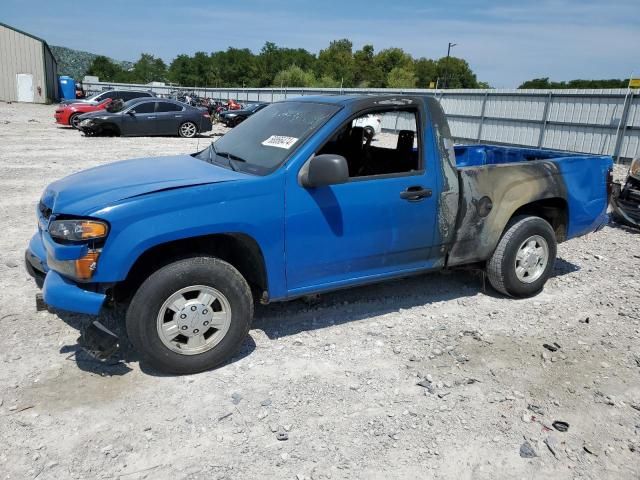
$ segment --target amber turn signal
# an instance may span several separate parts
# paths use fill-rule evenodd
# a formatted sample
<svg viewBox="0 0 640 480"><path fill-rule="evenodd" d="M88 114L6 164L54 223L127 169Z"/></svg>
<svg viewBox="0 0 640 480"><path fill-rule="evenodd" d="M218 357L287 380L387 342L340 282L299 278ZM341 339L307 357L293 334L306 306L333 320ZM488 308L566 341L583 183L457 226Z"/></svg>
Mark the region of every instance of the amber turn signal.
<svg viewBox="0 0 640 480"><path fill-rule="evenodd" d="M87 280L91 278L95 269L96 269L99 253L98 251L89 251L85 256L75 261L75 268L76 278L83 280Z"/></svg>

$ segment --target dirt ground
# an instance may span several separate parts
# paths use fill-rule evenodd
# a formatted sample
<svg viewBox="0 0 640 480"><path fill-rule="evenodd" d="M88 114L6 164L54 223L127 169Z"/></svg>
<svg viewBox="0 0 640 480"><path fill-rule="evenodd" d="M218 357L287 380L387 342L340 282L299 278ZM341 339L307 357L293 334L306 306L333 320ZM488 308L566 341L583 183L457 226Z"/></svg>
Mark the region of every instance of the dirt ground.
<svg viewBox="0 0 640 480"><path fill-rule="evenodd" d="M194 376L166 377L139 364L133 353L104 364L91 359L77 347L78 328L91 317L60 312L36 312L34 297L39 290L23 268L23 252L36 227L35 206L46 184L81 169L125 158L192 152L207 145L211 138L90 138L53 124L53 106L0 104L0 411L0 479L323 479L516 479L523 478L639 479L640 471L640 234L614 224L597 233L560 245L554 276L540 295L526 300L507 299L484 287L481 276L468 272L429 275L326 295L314 306L301 301L258 307L254 326L240 354L225 367ZM104 317L105 324L116 325L123 317L118 310ZM556 421L568 422L569 430L562 433L551 426Z"/></svg>

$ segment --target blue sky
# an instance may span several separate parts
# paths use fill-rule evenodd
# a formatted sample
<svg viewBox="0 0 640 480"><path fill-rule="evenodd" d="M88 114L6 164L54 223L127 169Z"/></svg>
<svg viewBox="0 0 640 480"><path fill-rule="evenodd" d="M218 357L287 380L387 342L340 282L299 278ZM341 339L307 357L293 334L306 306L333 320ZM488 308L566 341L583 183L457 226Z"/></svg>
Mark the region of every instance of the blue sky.
<svg viewBox="0 0 640 480"><path fill-rule="evenodd" d="M624 78L634 71L640 74L640 0L597 1L591 0L484 1L458 0L439 2L412 0L325 0L321 2L297 2L290 0L180 0L80 2L42 0L1 0L0 21L40 36L52 44L85 50L123 60L135 60L143 52L153 53L168 62L179 53L209 52L233 46L258 51L266 40L284 46L305 48L316 53L333 39L349 37L357 48L369 42L378 50L392 46L401 47L416 57L436 58L445 55L448 41L458 43L452 53L467 60L480 78L495 87L512 88L527 79L547 76L559 81L580 78Z"/></svg>

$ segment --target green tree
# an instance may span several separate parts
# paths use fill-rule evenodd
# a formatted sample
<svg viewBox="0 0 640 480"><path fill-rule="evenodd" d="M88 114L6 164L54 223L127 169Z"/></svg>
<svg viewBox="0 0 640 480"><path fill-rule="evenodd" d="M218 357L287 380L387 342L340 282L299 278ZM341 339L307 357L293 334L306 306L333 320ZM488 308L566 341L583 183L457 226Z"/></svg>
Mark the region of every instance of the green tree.
<svg viewBox="0 0 640 480"><path fill-rule="evenodd" d="M596 89L619 88L626 88L629 81L628 79L612 79L590 80L577 79L568 81L550 81L548 77L538 78L526 81L519 86L520 89Z"/></svg>
<svg viewBox="0 0 640 480"><path fill-rule="evenodd" d="M385 76L380 66L376 63L373 45L364 45L363 48L355 52L353 56L354 72L354 86L362 88L384 86L385 80Z"/></svg>
<svg viewBox="0 0 640 480"><path fill-rule="evenodd" d="M543 78L538 78L527 81L520 85L518 88L523 89L547 89L552 88L548 76Z"/></svg>
<svg viewBox="0 0 640 480"><path fill-rule="evenodd" d="M412 67L394 67L389 73L387 79L387 87L392 88L415 88L416 84L417 78Z"/></svg>
<svg viewBox="0 0 640 480"><path fill-rule="evenodd" d="M477 88L477 78L466 61L456 57L442 57L437 62L437 69L439 80L439 86L442 88Z"/></svg>
<svg viewBox="0 0 640 480"><path fill-rule="evenodd" d="M268 86L273 84L276 74L283 70L295 65L306 71L311 71L315 68L316 56L304 49L279 48L274 42L266 42L256 59L256 67L258 72L259 82L259 86Z"/></svg>
<svg viewBox="0 0 640 480"><path fill-rule="evenodd" d="M313 86L320 88L341 88L341 81L335 79L327 75L323 75L323 76L319 78L314 80Z"/></svg>
<svg viewBox="0 0 640 480"><path fill-rule="evenodd" d="M135 82L143 83L145 84L154 81L160 82L166 80L167 69L163 60L155 57L151 54L143 53L138 61L134 65L132 71L132 76Z"/></svg>
<svg viewBox="0 0 640 480"><path fill-rule="evenodd" d="M168 79L172 82L184 85L194 84L191 82L192 74L192 58L185 54L180 54L171 63L168 70Z"/></svg>
<svg viewBox="0 0 640 480"><path fill-rule="evenodd" d="M438 79L437 63L433 60L422 57L414 61L414 70L416 75L417 81L416 83L418 88L429 88L431 83L436 83Z"/></svg>
<svg viewBox="0 0 640 480"><path fill-rule="evenodd" d="M317 66L317 76L322 77L326 76L335 79L345 87L351 87L354 83L354 66L352 48L353 46L351 41L347 39L341 39L339 40L331 41L329 47L319 52Z"/></svg>
<svg viewBox="0 0 640 480"><path fill-rule="evenodd" d="M274 78L273 82L273 86L278 87L309 87L313 86L315 82L315 78L312 72L305 71L296 65L291 65L290 67L277 73Z"/></svg>
<svg viewBox="0 0 640 480"><path fill-rule="evenodd" d="M393 69L397 68L406 69L413 69L413 60L411 56L399 48L389 48L381 51L376 55L375 60L376 64L382 73L383 83L374 86L379 87L383 87L387 86L386 82L388 81L389 75Z"/></svg>
<svg viewBox="0 0 640 480"><path fill-rule="evenodd" d="M108 58L104 56L97 56L90 65L87 71L87 75L96 76L102 81L116 81L116 77L122 74L123 70L120 66L113 62Z"/></svg>

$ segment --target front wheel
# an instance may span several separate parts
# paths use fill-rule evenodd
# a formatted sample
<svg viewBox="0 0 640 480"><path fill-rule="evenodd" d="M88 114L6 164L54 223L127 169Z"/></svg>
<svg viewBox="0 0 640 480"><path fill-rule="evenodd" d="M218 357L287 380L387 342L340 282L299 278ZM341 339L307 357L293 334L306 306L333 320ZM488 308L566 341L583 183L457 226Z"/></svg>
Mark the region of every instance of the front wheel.
<svg viewBox="0 0 640 480"><path fill-rule="evenodd" d="M192 122L185 122L180 125L179 130L179 136L185 138L193 138L197 133L197 126Z"/></svg>
<svg viewBox="0 0 640 480"><path fill-rule="evenodd" d="M541 218L533 216L523 216L515 218L509 223L492 256L487 264L487 275L492 286L498 291L506 295L517 297L530 297L541 291L553 270L557 251L557 243L555 234L550 224Z"/></svg>
<svg viewBox="0 0 640 480"><path fill-rule="evenodd" d="M69 125L74 128L77 129L79 128L80 119L79 118L80 114L76 113L74 115L73 113L69 119Z"/></svg>
<svg viewBox="0 0 640 480"><path fill-rule="evenodd" d="M134 296L127 312L126 321L127 331L132 344L152 366L164 372L176 374L189 374L211 369L230 359L243 342L248 332L253 315L253 302L250 289L245 279L233 266L219 259L210 257L195 257L174 262L156 271L143 283Z"/></svg>

